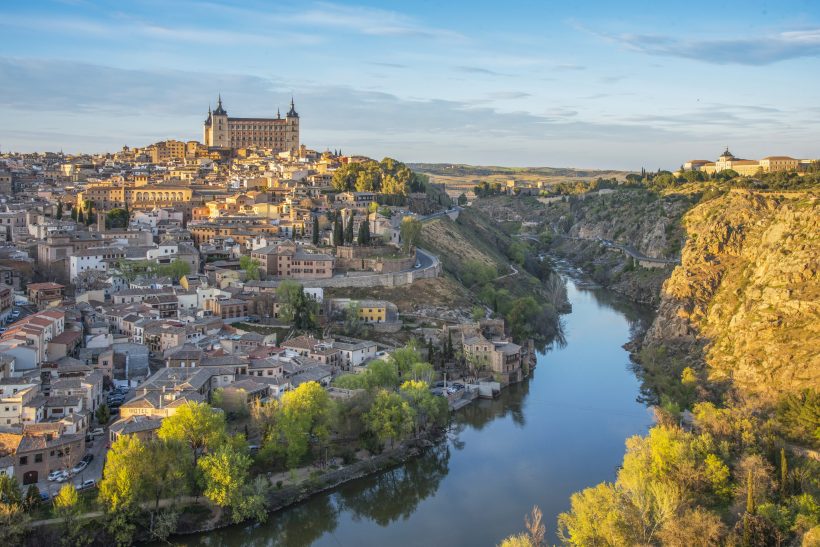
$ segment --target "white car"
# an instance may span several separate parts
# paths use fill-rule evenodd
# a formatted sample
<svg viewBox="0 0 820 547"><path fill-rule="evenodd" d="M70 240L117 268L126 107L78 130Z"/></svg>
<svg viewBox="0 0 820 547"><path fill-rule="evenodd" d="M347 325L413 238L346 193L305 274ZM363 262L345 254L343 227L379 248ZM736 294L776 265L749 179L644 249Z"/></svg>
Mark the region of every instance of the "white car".
<svg viewBox="0 0 820 547"><path fill-rule="evenodd" d="M97 436L101 436L105 434L105 432L103 428L94 428L89 434L95 437Z"/></svg>
<svg viewBox="0 0 820 547"><path fill-rule="evenodd" d="M88 479L86 480L85 480L79 485L77 487L78 490L82 490L96 487L96 481L92 479Z"/></svg>
<svg viewBox="0 0 820 547"><path fill-rule="evenodd" d="M56 478L56 482L61 483L65 482L70 478L70 474L66 471L62 471L60 475Z"/></svg>
<svg viewBox="0 0 820 547"><path fill-rule="evenodd" d="M73 474L76 474L81 472L86 468L88 464L84 461L80 461L79 463L74 466L71 470Z"/></svg>
<svg viewBox="0 0 820 547"><path fill-rule="evenodd" d="M54 470L49 473L48 478L49 481L55 481L64 474L67 473L63 470Z"/></svg>

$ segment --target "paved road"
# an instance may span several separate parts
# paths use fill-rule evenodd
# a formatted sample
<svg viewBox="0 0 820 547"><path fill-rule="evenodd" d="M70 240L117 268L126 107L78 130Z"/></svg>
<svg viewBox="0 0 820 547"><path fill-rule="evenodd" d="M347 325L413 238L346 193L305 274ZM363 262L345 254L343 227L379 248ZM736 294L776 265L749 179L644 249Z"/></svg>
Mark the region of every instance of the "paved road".
<svg viewBox="0 0 820 547"><path fill-rule="evenodd" d="M670 259L664 258L650 257L640 252L632 246L617 243L613 241L599 238L587 238L575 237L558 234L553 234L553 236L572 240L597 242L606 247L613 248L620 250L636 260L662 264L679 265L681 260L677 258ZM534 236L526 234L518 234L519 238L540 242L538 238Z"/></svg>
<svg viewBox="0 0 820 547"><path fill-rule="evenodd" d="M419 266L413 269L422 270L432 267L437 261L437 257L431 253L422 249L418 248L416 250L416 262Z"/></svg>
<svg viewBox="0 0 820 547"><path fill-rule="evenodd" d="M463 208L459 206L455 206L450 209L437 212L432 214L426 215L421 215L417 217L421 222L428 220L451 214L455 212L460 212Z"/></svg>

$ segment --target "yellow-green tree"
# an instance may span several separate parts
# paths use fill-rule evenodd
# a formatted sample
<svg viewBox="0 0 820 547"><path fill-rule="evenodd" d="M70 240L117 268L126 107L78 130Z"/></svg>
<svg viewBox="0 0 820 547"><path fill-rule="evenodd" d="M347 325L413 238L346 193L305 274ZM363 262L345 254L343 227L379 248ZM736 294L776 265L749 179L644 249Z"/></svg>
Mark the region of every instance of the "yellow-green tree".
<svg viewBox="0 0 820 547"><path fill-rule="evenodd" d="M249 469L251 464L251 457L235 449L230 444L225 443L212 452L204 456L199 460L198 465L203 474L205 485L204 495L214 503L222 507L229 507L234 508L240 505L247 482ZM235 522L241 521L240 513L234 511L233 518Z"/></svg>
<svg viewBox="0 0 820 547"><path fill-rule="evenodd" d="M78 492L72 483L66 483L61 488L54 500L54 505L56 513L63 522L63 535L61 539L63 544L72 546L84 545L88 543L88 538L83 537L82 530L82 526L78 519L80 511Z"/></svg>
<svg viewBox="0 0 820 547"><path fill-rule="evenodd" d="M370 410L365 414L364 419L368 428L376 437L382 445L391 446L407 438L412 434L415 423L416 413L410 404L403 397L396 393L381 389L376 395Z"/></svg>
<svg viewBox="0 0 820 547"><path fill-rule="evenodd" d="M300 385L295 389L284 394L282 398L280 417L277 425L281 434L281 438L285 444L284 448L288 467L296 467L307 453L311 442L320 445L325 442L329 436L329 425L332 418L332 404L326 390L316 382L307 382Z"/></svg>
<svg viewBox="0 0 820 547"><path fill-rule="evenodd" d="M414 412L414 423L416 434L417 435L426 427L431 424L438 425L442 425L446 422L448 409L446 400L442 397L435 396L430 392L428 384L422 381L408 380L403 383L400 388L400 393L409 403Z"/></svg>
<svg viewBox="0 0 820 547"><path fill-rule="evenodd" d="M195 464L202 453L207 450L212 450L224 441L226 434L226 422L224 413L215 409L206 403L189 402L181 407L172 415L164 419L158 431L158 437L164 441L178 441L184 443L191 449Z"/></svg>
<svg viewBox="0 0 820 547"><path fill-rule="evenodd" d="M108 452L102 479L99 485L99 501L111 513L123 512L134 507L139 500L142 472L142 467L146 462L144 445L138 437L131 435L122 435L114 442Z"/></svg>
<svg viewBox="0 0 820 547"><path fill-rule="evenodd" d="M0 474L0 542L5 545L13 545L20 544L28 524L29 517L24 512L22 496L18 482L14 477L4 474Z"/></svg>

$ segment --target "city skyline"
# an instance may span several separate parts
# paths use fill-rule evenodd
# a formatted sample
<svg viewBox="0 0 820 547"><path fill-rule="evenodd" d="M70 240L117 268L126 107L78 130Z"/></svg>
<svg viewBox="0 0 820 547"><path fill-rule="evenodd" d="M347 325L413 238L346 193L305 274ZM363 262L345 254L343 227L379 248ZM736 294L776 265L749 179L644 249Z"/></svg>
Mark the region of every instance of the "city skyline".
<svg viewBox="0 0 820 547"><path fill-rule="evenodd" d="M628 169L676 168L686 159L714 159L727 144L738 156L755 158L773 154L818 157L817 59L820 54L820 10L810 2L754 3L689 3L685 10L648 11L644 2L538 6L512 2L499 11L492 3L471 3L469 11L458 5L379 3L245 3L240 7L212 2L139 2L111 10L89 1L39 2L1 8L0 117L0 150L64 150L68 152L101 152L173 138L201 140L202 121L218 93L233 116L272 116L294 96L302 117L302 141L314 149L334 148L375 157L392 156L404 161Z"/></svg>

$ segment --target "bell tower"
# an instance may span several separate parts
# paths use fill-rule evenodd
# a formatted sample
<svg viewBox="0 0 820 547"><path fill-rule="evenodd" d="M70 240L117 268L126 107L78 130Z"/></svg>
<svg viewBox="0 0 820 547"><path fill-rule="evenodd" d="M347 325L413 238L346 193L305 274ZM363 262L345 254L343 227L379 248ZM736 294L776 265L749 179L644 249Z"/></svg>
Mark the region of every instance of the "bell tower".
<svg viewBox="0 0 820 547"><path fill-rule="evenodd" d="M221 94L218 98L217 108L209 112L204 128L206 146L213 147L230 147L231 143L227 111L223 108Z"/></svg>

